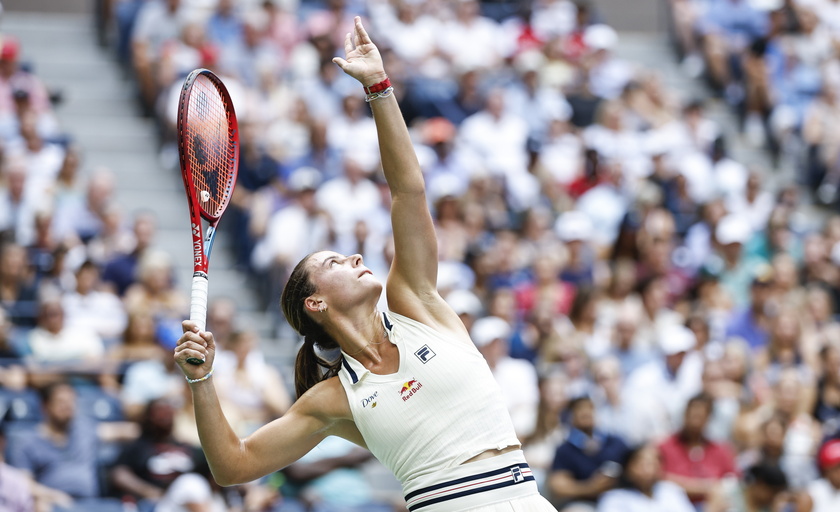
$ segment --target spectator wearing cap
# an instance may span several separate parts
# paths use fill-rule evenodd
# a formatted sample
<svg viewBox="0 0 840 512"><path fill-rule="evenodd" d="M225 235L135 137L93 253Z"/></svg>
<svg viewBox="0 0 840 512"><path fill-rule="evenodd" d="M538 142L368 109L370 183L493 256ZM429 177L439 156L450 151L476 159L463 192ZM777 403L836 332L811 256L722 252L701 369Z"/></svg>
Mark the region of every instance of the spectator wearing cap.
<svg viewBox="0 0 840 512"><path fill-rule="evenodd" d="M611 27L604 24L592 24L585 28L583 35L583 42L586 48L584 58L588 73L589 88L594 95L608 100L617 99L635 73L635 70L631 64L615 56L612 50L618 42L618 33Z"/></svg>
<svg viewBox="0 0 840 512"><path fill-rule="evenodd" d="M682 419L685 406L689 398L697 394L702 386L702 355L695 351L696 337L691 330L680 324L672 324L661 327L657 333L660 356L648 363L640 367L627 378L628 396L632 404L637 410L636 424L633 429L647 440L659 440L673 432Z"/></svg>
<svg viewBox="0 0 840 512"><path fill-rule="evenodd" d="M754 276L756 269L763 260L750 259L746 257L744 247L751 239L754 233L752 227L747 218L730 214L721 219L715 230L715 238L719 247L719 253L708 261L705 268L711 273L717 275L720 284L725 289L735 306L742 307L749 303L749 293L750 283Z"/></svg>
<svg viewBox="0 0 840 512"><path fill-rule="evenodd" d="M456 313L464 324L465 328L470 332L476 320L480 318L483 310L483 306L480 299L471 291L463 289L454 289L445 296L445 300Z"/></svg>
<svg viewBox="0 0 840 512"><path fill-rule="evenodd" d="M7 141L18 134L13 130L19 126L19 111L16 102L25 98L26 108L34 114L36 119L36 125L44 126L41 122L46 117L51 117L52 113L48 91L39 78L33 74L22 69L20 61L20 42L14 37L4 33L0 41L0 126L0 136Z"/></svg>
<svg viewBox="0 0 840 512"><path fill-rule="evenodd" d="M817 461L822 477L810 483L805 491L799 495L797 512L834 512L840 509L840 440L832 439L823 444L818 452Z"/></svg>
<svg viewBox="0 0 840 512"><path fill-rule="evenodd" d="M769 340L769 334L770 320L768 311L772 303L773 289L772 291L773 278L770 269L765 269L758 272L753 278L750 288L750 300L748 306L737 309L728 322L726 329L726 337L738 337L745 340L753 350L766 346Z"/></svg>
<svg viewBox="0 0 840 512"><path fill-rule="evenodd" d="M595 414L595 408L591 398L587 396L580 396L570 401L567 408L571 414L571 425L568 437L556 450L548 481L548 486L561 511L570 512L579 512L594 511L596 503L603 493L617 486L621 472L620 467L628 453L628 447L620 437L602 432L598 427Z"/></svg>
<svg viewBox="0 0 840 512"><path fill-rule="evenodd" d="M478 320L473 324L470 334L479 351L484 357L502 391L507 407L510 412L517 435L521 438L531 434L535 427L539 394L538 381L536 371L532 363L519 359L515 359L509 356L509 340L512 334L510 324L501 318L494 316L488 316Z"/></svg>
<svg viewBox="0 0 840 512"><path fill-rule="evenodd" d="M695 505L700 505L706 501L713 486L721 479L727 477L737 477L738 473L732 451L727 444L714 442L707 438L705 432L713 410L714 402L711 396L700 394L691 398L686 405L682 428L658 445L665 477L681 486Z"/></svg>
<svg viewBox="0 0 840 512"><path fill-rule="evenodd" d="M592 285L594 278L594 265L595 255L592 247L589 243L593 234L594 226L587 215L579 211L572 210L562 214L557 218L554 228L557 235L566 246L568 253L568 258L560 274L560 279L565 282L570 283L578 287Z"/></svg>

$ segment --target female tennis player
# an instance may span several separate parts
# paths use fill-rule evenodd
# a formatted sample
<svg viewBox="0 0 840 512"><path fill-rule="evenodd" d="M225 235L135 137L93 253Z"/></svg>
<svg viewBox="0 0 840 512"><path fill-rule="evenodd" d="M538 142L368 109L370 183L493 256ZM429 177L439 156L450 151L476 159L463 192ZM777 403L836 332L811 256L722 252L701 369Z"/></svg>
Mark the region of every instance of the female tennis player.
<svg viewBox="0 0 840 512"><path fill-rule="evenodd" d="M334 62L364 86L378 130L382 165L392 196L392 219L395 253L385 289L389 311L376 311L382 285L364 265L360 255L347 256L327 251L312 253L297 265L283 291L282 306L287 320L306 339L297 357L295 377L298 399L284 416L266 425L244 440L237 437L224 417L210 378L215 347L211 332L199 332L193 322L184 322L184 331L174 355L191 384L200 440L216 479L222 486L251 481L291 464L329 435L339 436L369 449L401 482L409 511L431 512L474 511L555 511L538 493L536 482L525 460L498 387L484 359L475 348L461 320L436 291L437 241L426 199L422 174L405 124L378 51L357 17L353 34L346 34L344 59L336 57ZM339 359L332 364L316 354L316 348L324 350L340 349ZM200 367L185 363L189 356L205 360Z"/></svg>

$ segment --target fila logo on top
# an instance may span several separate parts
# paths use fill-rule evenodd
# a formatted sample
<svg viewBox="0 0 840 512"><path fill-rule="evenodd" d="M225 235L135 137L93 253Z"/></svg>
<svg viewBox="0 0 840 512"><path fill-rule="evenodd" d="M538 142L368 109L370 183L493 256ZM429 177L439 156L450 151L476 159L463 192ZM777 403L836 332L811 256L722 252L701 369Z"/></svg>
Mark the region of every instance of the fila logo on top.
<svg viewBox="0 0 840 512"><path fill-rule="evenodd" d="M424 364L434 357L436 354L430 349L428 345L424 345L413 354Z"/></svg>

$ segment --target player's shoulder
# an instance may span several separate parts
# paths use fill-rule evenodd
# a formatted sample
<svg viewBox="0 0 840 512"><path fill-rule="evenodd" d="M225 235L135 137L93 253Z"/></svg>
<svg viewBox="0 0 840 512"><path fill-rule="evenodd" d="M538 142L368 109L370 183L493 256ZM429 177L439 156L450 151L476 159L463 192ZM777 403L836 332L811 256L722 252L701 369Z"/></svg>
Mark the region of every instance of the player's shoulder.
<svg viewBox="0 0 840 512"><path fill-rule="evenodd" d="M333 376L318 383L304 393L296 402L300 412L327 420L352 419L352 415L346 393L340 381L338 376Z"/></svg>

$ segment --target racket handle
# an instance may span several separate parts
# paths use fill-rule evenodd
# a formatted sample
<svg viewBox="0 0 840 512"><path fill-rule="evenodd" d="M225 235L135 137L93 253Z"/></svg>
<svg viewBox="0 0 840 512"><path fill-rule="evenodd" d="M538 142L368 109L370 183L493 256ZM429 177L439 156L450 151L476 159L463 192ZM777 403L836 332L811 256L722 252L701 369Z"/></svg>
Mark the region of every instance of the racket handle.
<svg viewBox="0 0 840 512"><path fill-rule="evenodd" d="M202 273L196 273L193 278L191 292L190 320L198 325L200 331L204 331L206 326L209 280L206 274ZM187 362L194 365L201 365L205 361L197 358L188 358Z"/></svg>

